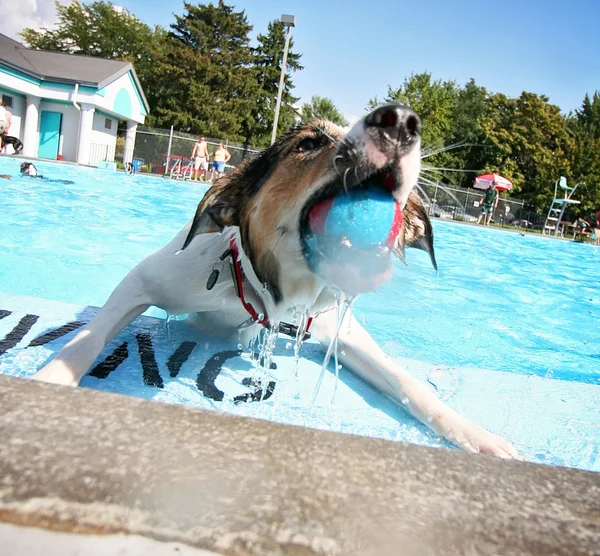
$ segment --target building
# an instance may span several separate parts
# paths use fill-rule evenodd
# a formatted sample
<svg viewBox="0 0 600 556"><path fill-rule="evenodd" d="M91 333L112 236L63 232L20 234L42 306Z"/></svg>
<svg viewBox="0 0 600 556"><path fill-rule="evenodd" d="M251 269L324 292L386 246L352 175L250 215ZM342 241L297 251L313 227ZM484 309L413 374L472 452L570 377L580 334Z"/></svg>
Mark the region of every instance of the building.
<svg viewBox="0 0 600 556"><path fill-rule="evenodd" d="M0 33L0 95L12 114L12 123L8 134L17 137L24 143L23 156L65 160L87 165L96 165L101 161L114 161L117 129L120 120L127 123L124 160L131 161L137 127L144 122L149 107L132 64L127 62L30 49Z"/></svg>

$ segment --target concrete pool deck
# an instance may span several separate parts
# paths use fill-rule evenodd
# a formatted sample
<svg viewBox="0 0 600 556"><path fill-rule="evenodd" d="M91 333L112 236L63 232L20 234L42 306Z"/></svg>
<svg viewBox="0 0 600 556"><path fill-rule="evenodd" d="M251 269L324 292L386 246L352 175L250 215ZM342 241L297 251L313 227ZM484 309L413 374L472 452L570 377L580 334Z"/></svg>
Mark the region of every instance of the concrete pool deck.
<svg viewBox="0 0 600 556"><path fill-rule="evenodd" d="M600 543L600 474L514 461L313 430L143 400L81 388L64 388L0 375L0 521L8 522L12 541L22 528L24 554L48 554L53 536L37 535L39 542L32 547L28 527L85 535L85 541L106 542L106 536L120 533L227 554L351 555L419 554L598 554ZM173 544L155 545L156 554L174 554Z"/></svg>

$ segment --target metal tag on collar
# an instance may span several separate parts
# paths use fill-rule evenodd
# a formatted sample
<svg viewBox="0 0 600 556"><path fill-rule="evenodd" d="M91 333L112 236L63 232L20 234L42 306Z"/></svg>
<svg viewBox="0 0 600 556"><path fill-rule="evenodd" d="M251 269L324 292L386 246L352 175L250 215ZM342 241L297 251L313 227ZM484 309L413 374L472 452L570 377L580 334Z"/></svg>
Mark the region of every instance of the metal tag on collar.
<svg viewBox="0 0 600 556"><path fill-rule="evenodd" d="M298 327L292 324L281 322L279 325L279 332L283 334L287 335L293 338L296 338L298 334ZM301 341L307 340L311 338L311 332L305 331L304 335Z"/></svg>
<svg viewBox="0 0 600 556"><path fill-rule="evenodd" d="M207 281L206 288L206 289L210 291L215 285L219 277L219 270L215 268L214 267Z"/></svg>
<svg viewBox="0 0 600 556"><path fill-rule="evenodd" d="M243 330L248 328L252 326L252 325L259 324L251 317L237 326L238 330Z"/></svg>
<svg viewBox="0 0 600 556"><path fill-rule="evenodd" d="M213 267L212 271L208 278L206 286L207 290L212 290L218 280L220 273L219 269L215 268L216 264ZM231 249L228 249L219 257L219 261L222 263L226 258L232 254ZM222 270L222 264L221 268Z"/></svg>

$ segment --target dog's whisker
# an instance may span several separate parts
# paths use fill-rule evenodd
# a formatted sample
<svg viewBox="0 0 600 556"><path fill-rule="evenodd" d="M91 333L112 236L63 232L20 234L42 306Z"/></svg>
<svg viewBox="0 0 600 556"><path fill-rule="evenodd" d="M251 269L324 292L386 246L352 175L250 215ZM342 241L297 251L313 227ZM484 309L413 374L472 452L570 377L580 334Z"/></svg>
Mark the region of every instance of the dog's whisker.
<svg viewBox="0 0 600 556"><path fill-rule="evenodd" d="M341 174L338 168L337 164L337 160L339 159L343 160L344 157L341 155L336 155L333 160L334 169L339 176L341 176Z"/></svg>
<svg viewBox="0 0 600 556"><path fill-rule="evenodd" d="M482 172L481 170L467 169L462 169L442 167L422 166L422 171L432 171L430 170L439 171L444 171L464 173L474 173L478 174Z"/></svg>
<svg viewBox="0 0 600 556"><path fill-rule="evenodd" d="M439 154L462 147L479 146L475 144L466 143L465 141L460 141L455 143L438 148L434 148L430 149L426 148L422 149L421 158L422 159Z"/></svg>
<svg viewBox="0 0 600 556"><path fill-rule="evenodd" d="M348 193L347 180L347 176L350 170L350 167L348 167L345 172L344 174L343 181L343 186L346 193L347 195Z"/></svg>

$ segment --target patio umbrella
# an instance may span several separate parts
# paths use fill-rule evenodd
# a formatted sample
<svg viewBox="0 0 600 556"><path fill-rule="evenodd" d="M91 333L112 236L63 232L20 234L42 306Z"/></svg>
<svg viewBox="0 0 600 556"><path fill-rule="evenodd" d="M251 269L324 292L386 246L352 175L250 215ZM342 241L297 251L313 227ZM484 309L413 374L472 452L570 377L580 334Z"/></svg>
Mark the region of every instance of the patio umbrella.
<svg viewBox="0 0 600 556"><path fill-rule="evenodd" d="M477 176L473 185L475 188L482 189L487 189L493 186L500 191L504 191L512 189L513 185L509 180L495 173L491 173Z"/></svg>

